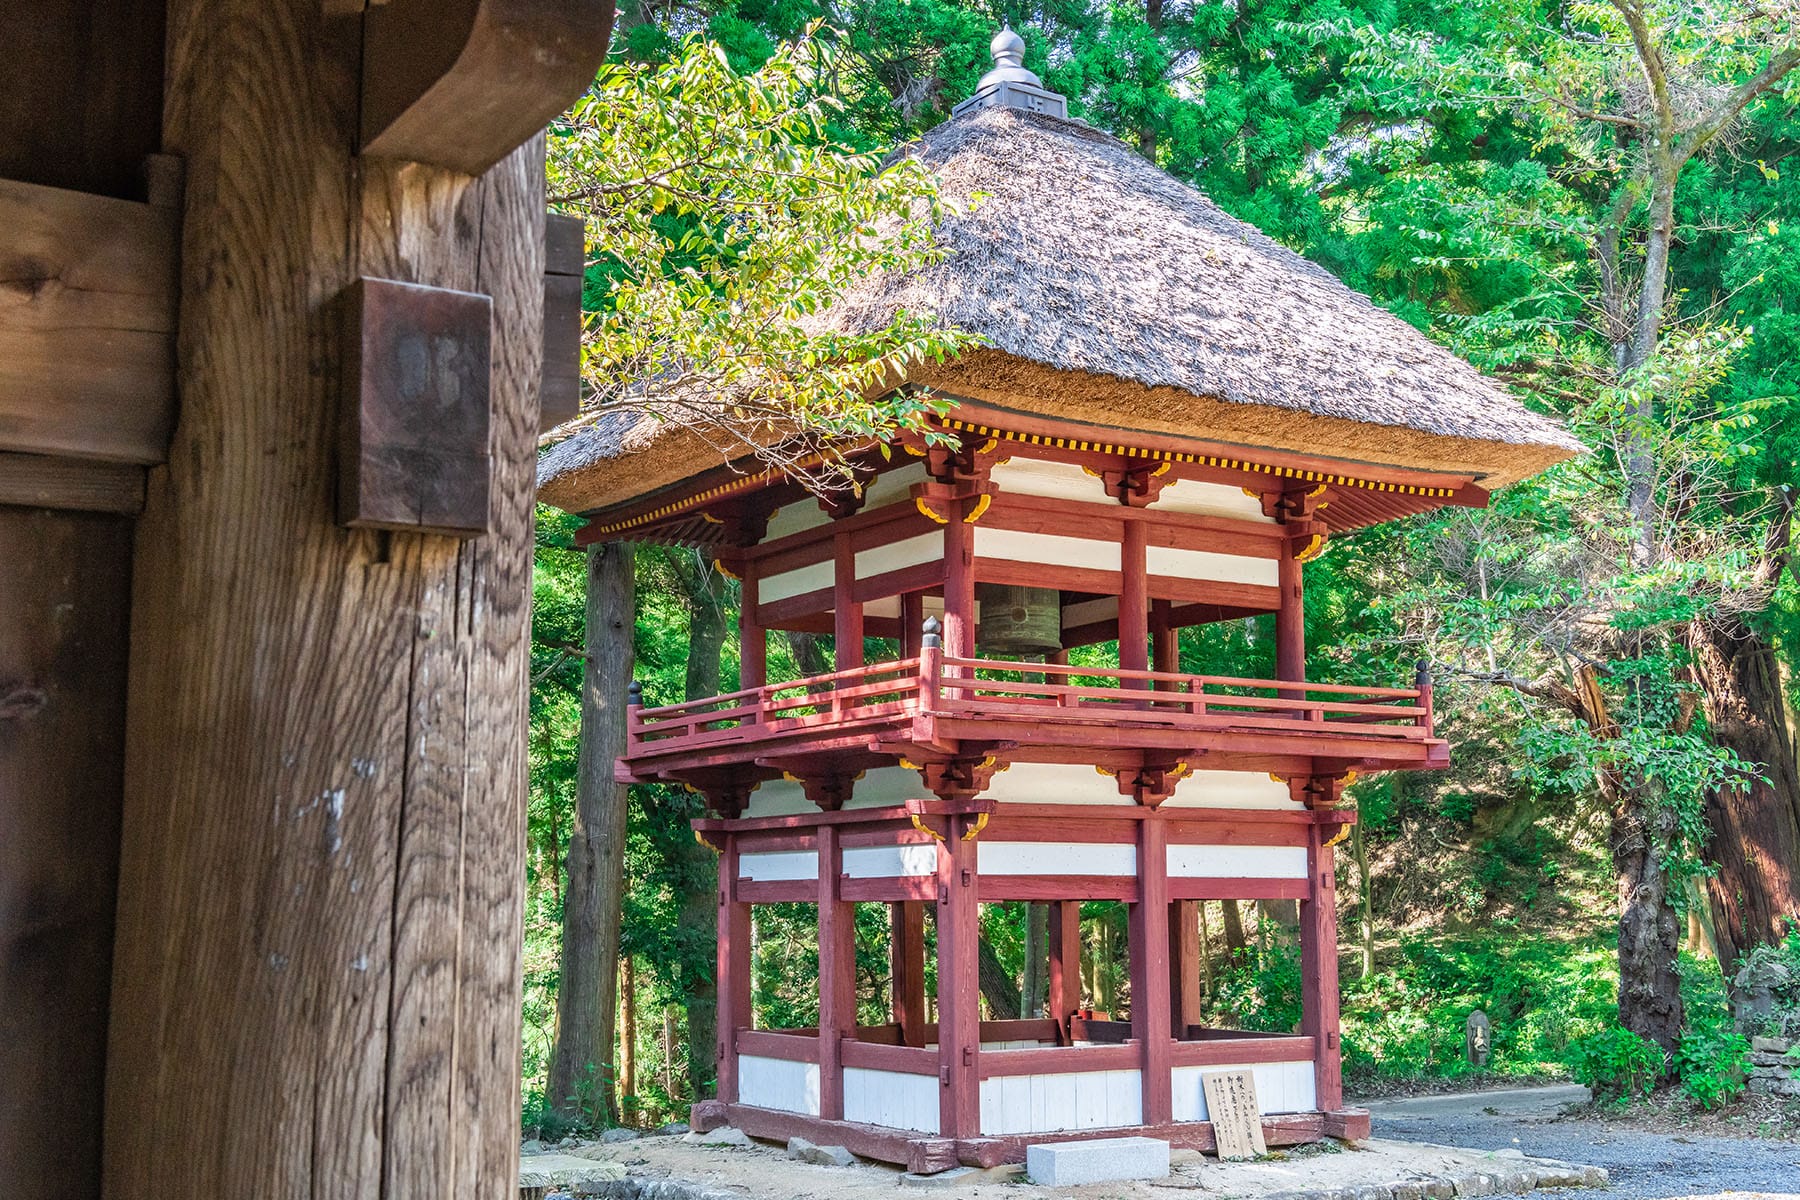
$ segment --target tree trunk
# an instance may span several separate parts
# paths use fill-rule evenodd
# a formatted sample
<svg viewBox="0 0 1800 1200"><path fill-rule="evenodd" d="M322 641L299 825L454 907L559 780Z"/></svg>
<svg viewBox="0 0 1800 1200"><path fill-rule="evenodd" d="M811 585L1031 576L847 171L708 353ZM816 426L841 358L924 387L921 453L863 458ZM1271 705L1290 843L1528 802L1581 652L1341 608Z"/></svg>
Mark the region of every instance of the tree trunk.
<svg viewBox="0 0 1800 1200"><path fill-rule="evenodd" d="M1672 1054L1678 1044L1684 1016L1676 965L1683 932L1669 893L1668 870L1656 848L1669 834L1674 815L1653 781L1628 789L1615 778L1602 775L1601 791L1612 805L1611 846L1619 899L1619 1011L1621 1024Z"/></svg>
<svg viewBox="0 0 1800 1200"><path fill-rule="evenodd" d="M592 546L587 554L586 665L583 676L576 809L567 860L568 887L562 928L556 1032L548 1075L547 1098L554 1110L573 1119L616 1120L618 1104L609 1071L615 1029L628 789L613 779L614 760L624 751L626 693L634 668L634 555L630 544L615 542Z"/></svg>
<svg viewBox="0 0 1800 1200"><path fill-rule="evenodd" d="M635 964L631 955L624 955L620 962L620 1014L618 1089L622 1110L626 1098L637 1096L637 1055L636 978Z"/></svg>
<svg viewBox="0 0 1800 1200"><path fill-rule="evenodd" d="M804 677L829 673L832 669L832 664L817 635L808 632L783 631L799 676Z"/></svg>
<svg viewBox="0 0 1800 1200"><path fill-rule="evenodd" d="M1246 947L1246 940L1237 900L1228 898L1221 901L1223 931L1230 965L1235 965L1236 955Z"/></svg>
<svg viewBox="0 0 1800 1200"><path fill-rule="evenodd" d="M1023 976L1021 990L1021 1011L1024 1016L1034 1018L1041 1016L1045 1007L1048 971L1049 904L1044 902L1027 902L1026 909Z"/></svg>
<svg viewBox="0 0 1800 1200"><path fill-rule="evenodd" d="M682 997L687 1013L687 1066L692 1099L702 1099L717 1074L716 897L718 860L714 853L680 829L669 843L683 891L680 906L680 929ZM684 693L687 700L698 700L721 694L722 656L727 631L725 578L698 556L692 556L691 570L678 571L688 592L690 622ZM678 819L684 824L697 813L684 808Z"/></svg>
<svg viewBox="0 0 1800 1200"><path fill-rule="evenodd" d="M1019 1017L1019 991L1017 983L1003 965L987 939L981 938L978 944L978 971L979 989L988 1006L994 1020L1013 1020Z"/></svg>
<svg viewBox="0 0 1800 1200"><path fill-rule="evenodd" d="M1361 978L1367 980L1375 973L1375 946L1372 901L1372 878L1362 824L1359 819L1352 827L1352 847L1359 878L1359 941L1361 952Z"/></svg>
<svg viewBox="0 0 1800 1200"><path fill-rule="evenodd" d="M1138 139L1140 153L1153 164L1156 160L1157 135L1154 129L1147 125L1140 129ZM1145 0L1146 23L1153 33L1159 33L1163 23L1163 0Z"/></svg>
<svg viewBox="0 0 1800 1200"><path fill-rule="evenodd" d="M1800 914L1800 777L1788 731L1775 651L1738 617L1695 622L1687 632L1696 677L1702 687L1703 707L1712 739L1755 766L1757 774L1739 786L1709 793L1705 812L1711 832L1705 857L1718 873L1707 884L1714 936L1721 968L1729 974L1738 955L1754 945L1779 941L1784 935L1784 918Z"/></svg>

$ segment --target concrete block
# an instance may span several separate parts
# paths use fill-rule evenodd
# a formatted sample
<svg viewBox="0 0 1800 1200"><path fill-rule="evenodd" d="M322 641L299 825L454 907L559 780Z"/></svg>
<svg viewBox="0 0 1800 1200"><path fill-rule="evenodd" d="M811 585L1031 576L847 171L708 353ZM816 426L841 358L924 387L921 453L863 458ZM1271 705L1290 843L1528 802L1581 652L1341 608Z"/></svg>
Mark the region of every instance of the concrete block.
<svg viewBox="0 0 1800 1200"><path fill-rule="evenodd" d="M1170 1147L1167 1141L1144 1137L1120 1137L1028 1145L1026 1149L1026 1174L1031 1182L1045 1186L1060 1187L1129 1180L1167 1178L1170 1173Z"/></svg>

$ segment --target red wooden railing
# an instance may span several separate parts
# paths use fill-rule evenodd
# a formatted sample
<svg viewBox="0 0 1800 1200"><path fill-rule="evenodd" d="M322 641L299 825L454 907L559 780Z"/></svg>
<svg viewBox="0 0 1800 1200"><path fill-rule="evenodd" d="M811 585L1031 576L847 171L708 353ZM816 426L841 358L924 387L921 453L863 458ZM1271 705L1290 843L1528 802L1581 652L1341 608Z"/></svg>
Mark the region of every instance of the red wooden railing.
<svg viewBox="0 0 1800 1200"><path fill-rule="evenodd" d="M1011 716L1040 720L1051 726L1067 720L1189 729L1260 730L1292 734L1301 730L1384 739L1423 740L1432 737L1429 687L1382 688L951 657L929 646L919 657L880 663L673 705L629 708L627 757L752 741L800 730L896 719L926 712L955 716Z"/></svg>

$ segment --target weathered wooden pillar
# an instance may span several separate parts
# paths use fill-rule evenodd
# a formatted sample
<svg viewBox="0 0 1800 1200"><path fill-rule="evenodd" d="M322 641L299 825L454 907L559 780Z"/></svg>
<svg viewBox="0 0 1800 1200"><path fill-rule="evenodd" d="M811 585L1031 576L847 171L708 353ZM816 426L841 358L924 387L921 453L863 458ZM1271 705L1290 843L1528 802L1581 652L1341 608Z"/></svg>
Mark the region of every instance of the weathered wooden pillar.
<svg viewBox="0 0 1800 1200"><path fill-rule="evenodd" d="M763 686L767 681L767 634L758 617L759 595L759 571L756 562L745 562L741 575L739 628L740 642L740 662L739 685L741 689L749 689Z"/></svg>
<svg viewBox="0 0 1800 1200"><path fill-rule="evenodd" d="M1302 980L1302 1033L1315 1039L1315 1078L1317 1107L1324 1112L1343 1108L1341 1060L1336 889L1333 847L1327 843L1338 827L1334 825L1314 824L1308 826L1307 850L1310 881L1308 896L1301 901L1300 927Z"/></svg>
<svg viewBox="0 0 1800 1200"><path fill-rule="evenodd" d="M841 900L842 849L837 825L818 825L817 854L819 869L817 913L819 962L819 1010L820 1116L826 1119L842 1119L844 1095L840 1040L854 1033L856 1019L854 905Z"/></svg>
<svg viewBox="0 0 1800 1200"><path fill-rule="evenodd" d="M1080 901L1071 900L1052 902L1049 914L1049 978L1047 1016L1057 1021L1062 1035L1067 1034L1071 1017L1079 1010L1081 1001L1080 946Z"/></svg>
<svg viewBox="0 0 1800 1200"><path fill-rule="evenodd" d="M1138 848L1140 891L1139 901L1130 908L1131 1033L1141 1047L1143 1124L1162 1125L1172 1120L1168 905L1166 821L1148 813L1139 823Z"/></svg>
<svg viewBox="0 0 1800 1200"><path fill-rule="evenodd" d="M726 834L718 866L718 914L715 975L717 991L717 1099L731 1104L739 1100L737 1031L752 1027L752 916L750 906L739 899L739 848L736 835Z"/></svg>
<svg viewBox="0 0 1800 1200"><path fill-rule="evenodd" d="M925 1031L926 1018L924 969L925 963L924 906L922 901L890 902L890 980L892 1021L899 1026L901 1045L922 1046L926 1044Z"/></svg>
<svg viewBox="0 0 1800 1200"><path fill-rule="evenodd" d="M901 658L914 658L919 654L924 617L924 592L905 592L900 596Z"/></svg>
<svg viewBox="0 0 1800 1200"><path fill-rule="evenodd" d="M1201 1022L1199 901L1178 899L1170 904L1171 915L1169 923L1171 1020L1173 1035L1178 1041L1186 1037L1188 1028Z"/></svg>
<svg viewBox="0 0 1800 1200"><path fill-rule="evenodd" d="M976 636L975 582L973 564L973 528L964 520L965 506L959 503L950 506L944 531L944 557L946 573L944 590L943 647L945 657L964 658L973 656Z"/></svg>
<svg viewBox="0 0 1800 1200"><path fill-rule="evenodd" d="M937 981L940 1073L940 1132L943 1137L964 1138L980 1135L979 1076L979 916L975 870L975 844L963 838L975 819L966 815L946 818L947 838L939 850L937 918Z"/></svg>
<svg viewBox="0 0 1800 1200"><path fill-rule="evenodd" d="M543 138L535 138L477 178L448 168L360 157L364 18L319 0L169 0L163 144L187 164L177 374L181 409L166 467L153 471L136 544L118 934L108 1063L105 1191L108 1196L453 1196L497 1200L517 1187L518 1048L532 515L544 296ZM335 495L341 374L352 357L342 302L363 275L492 297L486 404L486 534L469 538L341 527ZM554 61L519 58L518 78L553 79ZM383 20L418 20L416 6L391 5Z"/></svg>
<svg viewBox="0 0 1800 1200"><path fill-rule="evenodd" d="M1278 561L1278 581L1279 607L1276 614L1275 632L1276 648L1276 679L1284 681L1303 681L1306 677L1306 657L1303 588L1303 565L1297 556L1298 548L1289 540L1280 543ZM1298 697L1302 693L1294 692L1288 694Z"/></svg>
<svg viewBox="0 0 1800 1200"><path fill-rule="evenodd" d="M1148 669L1149 634L1148 621L1146 528L1141 520L1127 520L1124 524L1121 552L1122 580L1118 619L1119 664L1122 670L1141 671Z"/></svg>
<svg viewBox="0 0 1800 1200"><path fill-rule="evenodd" d="M834 640L837 671L843 671L862 666L864 661L864 625L862 605L855 597L855 558L849 534L840 530L834 536Z"/></svg>

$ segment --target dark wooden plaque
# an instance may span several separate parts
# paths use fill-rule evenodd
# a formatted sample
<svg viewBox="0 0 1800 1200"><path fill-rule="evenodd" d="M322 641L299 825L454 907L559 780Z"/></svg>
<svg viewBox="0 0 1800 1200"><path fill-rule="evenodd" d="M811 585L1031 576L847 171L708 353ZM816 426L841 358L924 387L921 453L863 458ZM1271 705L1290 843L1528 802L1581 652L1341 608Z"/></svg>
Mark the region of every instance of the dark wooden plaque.
<svg viewBox="0 0 1800 1200"><path fill-rule="evenodd" d="M340 431L338 517L345 526L438 532L466 538L489 532L491 299L484 295L364 277L351 286L345 299L345 362Z"/></svg>

